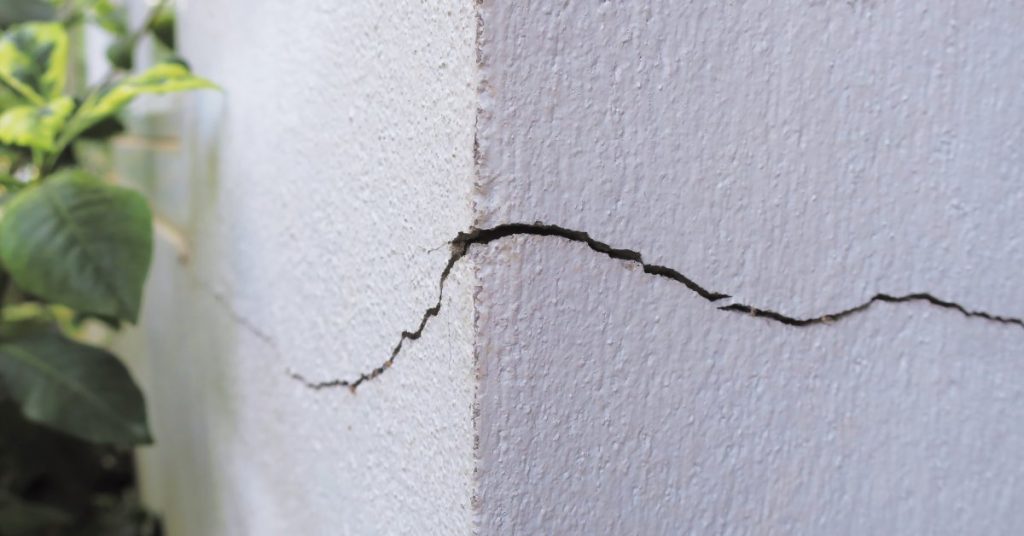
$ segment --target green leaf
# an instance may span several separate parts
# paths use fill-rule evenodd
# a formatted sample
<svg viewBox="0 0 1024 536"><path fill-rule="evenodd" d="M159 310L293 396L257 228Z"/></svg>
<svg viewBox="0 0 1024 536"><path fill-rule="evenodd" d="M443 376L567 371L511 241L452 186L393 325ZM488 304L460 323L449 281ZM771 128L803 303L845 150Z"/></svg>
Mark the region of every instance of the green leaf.
<svg viewBox="0 0 1024 536"><path fill-rule="evenodd" d="M122 363L113 355L103 350L77 343L53 332L43 335L35 334L0 342L0 379L27 419L89 441L127 446L151 443L151 439L146 418L145 403L141 392Z"/></svg>
<svg viewBox="0 0 1024 536"><path fill-rule="evenodd" d="M192 75L188 68L178 63L163 63L152 67L141 74L127 78L96 99L85 102L75 120L90 125L101 119L117 112L138 96L144 94L160 94L202 89L216 89L216 85L202 78Z"/></svg>
<svg viewBox="0 0 1024 536"><path fill-rule="evenodd" d="M14 173L16 170L18 162L21 160L24 149L4 145L0 143L0 173L9 175Z"/></svg>
<svg viewBox="0 0 1024 536"><path fill-rule="evenodd" d="M6 110L8 108L21 104L23 101L17 93L0 83L0 111Z"/></svg>
<svg viewBox="0 0 1024 536"><path fill-rule="evenodd" d="M10 108L0 116L0 142L9 145L15 145L48 151L54 150L57 137L65 125L74 108L74 101L69 97L61 97L44 105L23 105Z"/></svg>
<svg viewBox="0 0 1024 536"><path fill-rule="evenodd" d="M119 69L126 70L131 70L133 67L134 40L129 36L117 40L108 47L106 53L107 57L113 66Z"/></svg>
<svg viewBox="0 0 1024 536"><path fill-rule="evenodd" d="M160 10L153 19L151 26L151 31L158 41L171 50L175 49L175 13L173 7L169 4L165 4Z"/></svg>
<svg viewBox="0 0 1024 536"><path fill-rule="evenodd" d="M80 139L103 140L121 133L125 131L125 127L121 120L114 116L110 116L94 124L80 134Z"/></svg>
<svg viewBox="0 0 1024 536"><path fill-rule="evenodd" d="M4 155L0 151L0 195L8 195L23 189L27 184L9 173L9 168L4 161Z"/></svg>
<svg viewBox="0 0 1024 536"><path fill-rule="evenodd" d="M28 502L3 490L0 490L0 534L7 536L29 536L45 534L47 529L67 525L72 521L71 516L50 506Z"/></svg>
<svg viewBox="0 0 1024 536"><path fill-rule="evenodd" d="M11 27L0 39L0 79L26 99L39 106L61 95L65 85L68 51L68 37L66 31L60 23L36 23L21 24Z"/></svg>
<svg viewBox="0 0 1024 536"><path fill-rule="evenodd" d="M117 36L122 36L128 34L128 29L124 7L115 6L110 0L85 0L80 2L81 8L91 15L93 19L98 24L107 31Z"/></svg>
<svg viewBox="0 0 1024 536"><path fill-rule="evenodd" d="M9 192L14 192L23 188L26 185L16 178L8 174L0 172L0 187Z"/></svg>
<svg viewBox="0 0 1024 536"><path fill-rule="evenodd" d="M57 173L36 186L19 191L6 209L0 228L0 258L18 287L45 300L66 305L78 311L136 321L140 307L142 290L152 255L152 221L148 204L141 195L129 189L108 185L82 171L72 170Z"/></svg>
<svg viewBox="0 0 1024 536"><path fill-rule="evenodd" d="M91 490L103 476L102 458L108 455L111 449L90 443L24 419L18 406L7 397L0 404L0 464L0 474L4 475L6 489L16 494L30 493L33 500L56 506L65 511L79 512L88 507L92 495ZM6 533L0 527L0 534Z"/></svg>

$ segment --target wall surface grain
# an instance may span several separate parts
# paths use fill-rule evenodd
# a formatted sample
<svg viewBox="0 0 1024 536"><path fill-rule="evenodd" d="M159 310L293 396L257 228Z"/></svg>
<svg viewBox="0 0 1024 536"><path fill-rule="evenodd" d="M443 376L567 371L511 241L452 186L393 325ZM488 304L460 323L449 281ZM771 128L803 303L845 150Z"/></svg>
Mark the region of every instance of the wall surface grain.
<svg viewBox="0 0 1024 536"><path fill-rule="evenodd" d="M877 295L921 292L987 313L1024 318L1024 225L1024 61L1024 5L1014 0L576 2L440 0L418 2L179 0L181 50L198 72L221 83L225 91L187 97L177 121L137 122L161 143L119 140L122 166L149 165L158 177L142 184L164 223L141 326L121 343L143 357L133 367L146 389L159 444L141 456L146 498L165 515L169 535L388 534L1012 534L1024 516L1024 328L923 302L879 303L857 314L803 328L716 308L737 302L799 319L841 311ZM733 297L711 304L680 283L561 237L520 235L474 244L447 277L440 315L430 317L453 236L472 227L540 221L583 232ZM353 380L381 365L401 336L427 318L422 338L406 343L393 366L351 394L344 388L314 390L301 381Z"/></svg>
<svg viewBox="0 0 1024 536"><path fill-rule="evenodd" d="M704 286L735 296L732 300L803 318L859 305L877 293L927 292L972 308L1021 318L1024 196L1024 64L1015 56L1023 42L1024 5L1012 0L968 1L503 2L483 1L478 220L482 225L540 221L586 231L601 241L642 252L647 260L678 269ZM721 311L678 285L559 238L519 237L478 250L477 351L482 377L480 396L480 505L482 534L1010 534L1024 524L1018 506L1024 498L1024 431L1018 425L1024 406L1024 330L919 303L883 304L834 324L797 328Z"/></svg>
<svg viewBox="0 0 1024 536"><path fill-rule="evenodd" d="M473 453L472 269L464 263L449 280L444 315L421 340L407 345L402 365L353 396L347 389L313 391L288 375L297 371L313 381L355 376L384 362L402 330L414 328L425 306L437 297L436 275L448 257L443 243L471 223L476 80L474 15L470 3L453 1L377 2L206 0L179 2L179 43L194 70L223 86L223 94L208 92L188 97L182 104L180 174L164 170L158 180L176 192L153 199L158 208L177 198L175 223L191 249L188 263L181 264L167 241L161 241L146 297L143 328L128 341L149 357L137 367L149 399L158 443L142 462L148 500L165 515L169 535L422 534L425 526L441 535L472 533Z"/></svg>
<svg viewBox="0 0 1024 536"><path fill-rule="evenodd" d="M1019 316L1024 315L1024 285L1017 285L1015 262L1024 252L1019 222L1024 199L1024 130L1019 126L1024 113L1024 63L1016 59L1024 6L1012 0L878 2L753 0L730 2L483 2L484 113L480 131L482 170L479 220L485 224L540 220L599 233L606 241L642 250L658 262L678 268L707 285L764 306L810 317L836 305L854 305L881 289L895 294L929 288L952 300Z"/></svg>

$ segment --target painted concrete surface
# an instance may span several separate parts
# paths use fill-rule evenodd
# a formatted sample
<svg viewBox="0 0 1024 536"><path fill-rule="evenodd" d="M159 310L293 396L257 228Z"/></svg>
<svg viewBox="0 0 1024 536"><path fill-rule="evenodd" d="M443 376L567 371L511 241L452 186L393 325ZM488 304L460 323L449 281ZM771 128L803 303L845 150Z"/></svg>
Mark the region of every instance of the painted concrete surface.
<svg viewBox="0 0 1024 536"><path fill-rule="evenodd" d="M372 2L206 0L181 3L179 26L182 52L197 72L218 82L225 91L192 96L182 101L177 166L158 170L167 195L155 194L154 205L166 211L191 250L184 265L169 241L161 240L147 294L142 328L123 344L144 350L146 361L135 366L149 398L158 443L142 460L147 500L165 515L169 535L393 534L472 533L474 373L472 319L473 274L469 263L456 268L446 293L446 314L422 340L407 345L403 365L354 396L344 389L314 392L288 376L295 370L314 380L353 375L382 362L401 331L415 325L425 304L437 298L436 273L448 258L443 243L471 223L476 80L473 6L456 1Z"/></svg>
<svg viewBox="0 0 1024 536"><path fill-rule="evenodd" d="M615 246L634 249L742 302L803 318L851 307L878 293L928 292L971 308L1021 318L1024 196L1023 62L1018 61L1024 6L1012 0L875 2L501 2L485 0L480 8L482 74L477 215L480 225L541 221L581 230ZM832 325L796 328L718 310L683 287L562 239L530 237L494 243L473 253L480 283L476 346L482 380L479 397L481 534L1012 534L1023 525L1024 453L1024 330L921 304L881 305Z"/></svg>
<svg viewBox="0 0 1024 536"><path fill-rule="evenodd" d="M134 366L149 395L159 445L142 456L147 500L165 514L170 534L1004 534L1024 524L1017 506L1024 498L1024 329L921 303L882 304L833 324L798 328L718 309L680 285L562 238L517 236L473 247L448 278L441 311L389 370L351 394L344 389L312 390L288 375L294 371L313 381L355 378L382 364L403 330L414 330L436 298L450 238L470 227L541 221L575 229L674 269L735 301L803 318L859 305L876 293L926 292L972 309L1022 318L1022 262L1024 67L1018 60L1024 8L1011 0L957 1L518 2L480 1L375 2L203 0L183 3L180 26L184 56L226 90L185 98L178 128L145 159L165 181L143 186L169 227L158 248L142 325L125 343L147 357Z"/></svg>
<svg viewBox="0 0 1024 536"><path fill-rule="evenodd" d="M886 306L835 325L801 329L719 311L681 286L557 238L520 238L489 246L480 253L479 325L488 327L478 340L481 374L480 502L483 534L1013 534L1024 522L1019 505L1024 498L1023 434L1019 424L1024 416L1024 368L1019 361L1024 330L965 318L958 313L920 305Z"/></svg>
<svg viewBox="0 0 1024 536"><path fill-rule="evenodd" d="M831 304L855 304L881 288L895 293L928 288L979 308L1024 315L1024 285L1017 285L1015 261L1024 255L1019 221L1024 199L1024 128L1023 63L1015 58L1024 21L1024 5L1013 0L876 2L752 0L743 2L483 2L483 112L480 130L482 171L478 218L485 224L537 220L598 232L608 241L647 251L658 261L747 300L809 316Z"/></svg>

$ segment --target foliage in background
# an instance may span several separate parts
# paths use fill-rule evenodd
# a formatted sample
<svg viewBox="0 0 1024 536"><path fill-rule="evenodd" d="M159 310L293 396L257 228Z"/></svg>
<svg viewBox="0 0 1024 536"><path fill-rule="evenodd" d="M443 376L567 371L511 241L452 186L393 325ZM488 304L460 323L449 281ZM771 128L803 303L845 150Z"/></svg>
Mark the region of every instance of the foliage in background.
<svg viewBox="0 0 1024 536"><path fill-rule="evenodd" d="M117 116L137 95L211 88L213 84L192 75L183 62L167 61L135 75L126 75L136 43L148 33L166 45L173 44L173 17L165 3L158 4L139 31L129 32L124 12L109 0L0 0L0 199L0 446L0 536L37 534L128 535L154 531L134 499L130 448L152 442L142 394L119 359L108 351L84 342L83 332L100 324L116 329L124 322L136 322L152 252L152 217L146 200L134 191L112 185L79 165L79 149L89 140L104 140L124 130ZM74 57L86 22L101 27L115 37L108 54L113 71L98 87L86 88L74 81Z"/></svg>

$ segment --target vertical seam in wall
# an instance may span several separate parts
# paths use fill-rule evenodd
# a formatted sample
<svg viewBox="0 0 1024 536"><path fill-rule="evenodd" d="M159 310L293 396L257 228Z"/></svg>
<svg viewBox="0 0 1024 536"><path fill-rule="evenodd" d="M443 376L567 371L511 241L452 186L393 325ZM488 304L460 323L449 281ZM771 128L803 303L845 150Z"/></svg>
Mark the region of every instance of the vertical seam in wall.
<svg viewBox="0 0 1024 536"><path fill-rule="evenodd" d="M476 535L481 533L482 507L480 500L480 471L482 459L480 449L481 385L483 377L480 365L480 350L478 342L480 331L479 295L482 289L479 266L476 262L471 262L473 282L472 299L473 328L472 338L473 402L471 411L473 435L473 469L471 499L472 533ZM485 78L486 59L483 48L484 42L484 25L482 12L485 0L469 0L472 4L473 15L475 23L475 39L474 43L476 88L475 116L473 124L472 149L472 193L471 200L472 222L474 227L479 226L481 217L479 200L481 195L481 182L483 163L483 158L480 146L480 127L487 114L483 107L484 96L488 90Z"/></svg>

